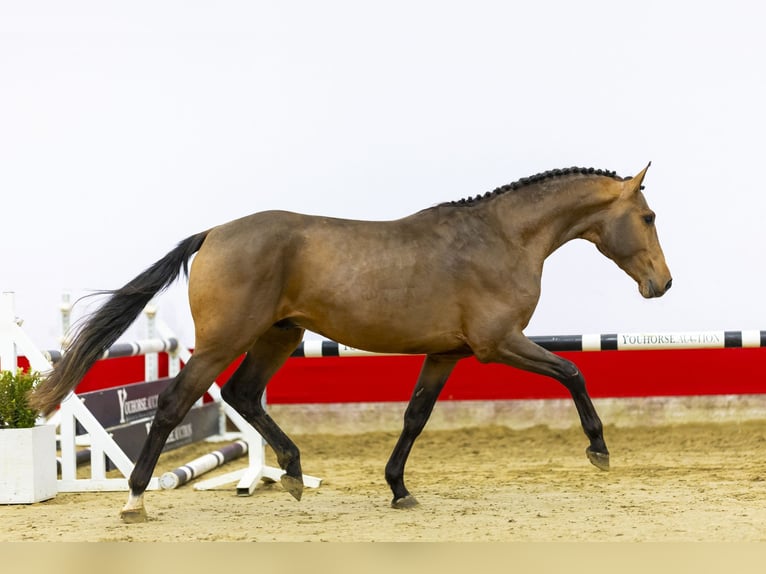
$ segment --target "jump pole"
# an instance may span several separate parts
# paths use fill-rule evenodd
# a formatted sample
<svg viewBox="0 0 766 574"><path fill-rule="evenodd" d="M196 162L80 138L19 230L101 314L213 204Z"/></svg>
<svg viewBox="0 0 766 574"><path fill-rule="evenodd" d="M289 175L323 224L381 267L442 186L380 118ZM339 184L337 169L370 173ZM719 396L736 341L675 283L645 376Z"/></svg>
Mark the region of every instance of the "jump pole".
<svg viewBox="0 0 766 574"><path fill-rule="evenodd" d="M766 330L742 330L736 331L715 331L659 332L646 332L545 336L530 336L529 339L546 349L553 352L580 351L586 352L597 351L695 349L752 348L766 347ZM308 358L331 357L385 356L389 354L365 351L327 340L304 340L290 356Z"/></svg>
<svg viewBox="0 0 766 574"><path fill-rule="evenodd" d="M210 471L247 453L248 449L247 441L242 440L236 441L195 459L171 471L162 474L160 478L160 487L163 489L174 489L205 473Z"/></svg>

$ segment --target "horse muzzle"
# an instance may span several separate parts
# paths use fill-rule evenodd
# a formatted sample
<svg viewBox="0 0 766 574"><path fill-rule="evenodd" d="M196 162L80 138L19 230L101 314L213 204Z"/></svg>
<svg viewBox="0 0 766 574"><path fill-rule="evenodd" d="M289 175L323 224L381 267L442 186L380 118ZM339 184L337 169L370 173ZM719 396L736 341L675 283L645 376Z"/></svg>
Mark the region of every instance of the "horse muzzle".
<svg viewBox="0 0 766 574"><path fill-rule="evenodd" d="M672 286L672 279L671 277L664 285L660 287L652 280L647 281L645 284L640 286L640 291L643 297L649 299L663 296Z"/></svg>

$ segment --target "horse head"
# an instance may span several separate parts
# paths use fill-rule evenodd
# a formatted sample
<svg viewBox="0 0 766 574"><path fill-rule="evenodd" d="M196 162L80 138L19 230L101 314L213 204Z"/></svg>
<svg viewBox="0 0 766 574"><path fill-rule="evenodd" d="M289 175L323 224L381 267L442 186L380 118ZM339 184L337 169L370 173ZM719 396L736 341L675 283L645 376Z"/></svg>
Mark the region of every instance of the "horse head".
<svg viewBox="0 0 766 574"><path fill-rule="evenodd" d="M650 164L634 177L614 182L620 188L614 200L610 203L598 225L593 228L586 238L592 241L603 254L612 260L625 272L638 283L640 293L644 298L660 297L672 286L672 279L658 237L655 221L655 214L650 208L642 192L642 183Z"/></svg>

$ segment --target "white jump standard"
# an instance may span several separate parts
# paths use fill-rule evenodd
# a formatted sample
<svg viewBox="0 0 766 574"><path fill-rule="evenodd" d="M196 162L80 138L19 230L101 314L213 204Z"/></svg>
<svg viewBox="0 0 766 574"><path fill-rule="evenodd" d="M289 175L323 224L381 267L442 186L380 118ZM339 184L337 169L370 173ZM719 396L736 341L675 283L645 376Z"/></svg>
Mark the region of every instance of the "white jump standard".
<svg viewBox="0 0 766 574"><path fill-rule="evenodd" d="M129 489L127 478L134 468L134 463L115 438L131 424L145 425L145 419L120 420L128 415L140 414L138 408L123 409L136 391L139 402L152 403L150 386L164 383L157 379L156 360L146 382L129 385L102 393L112 397L117 406L111 405L107 413L94 413L89 406L100 409L97 392L87 394L89 405L85 404L81 397L70 391L45 424L59 427L60 458L52 455L51 464L59 469L61 477L57 482L57 492L124 491ZM239 496L252 494L259 480L278 481L283 471L265 465L265 444L261 436L229 406L222 401L220 389L213 381L208 391L214 403L199 403L200 411L214 411L214 434L207 433L203 440L234 440L247 445L248 466L220 477L195 485L197 491L238 481L236 491ZM32 369L46 375L64 355L59 351L40 352L21 328L21 320L14 315L14 293L5 291L0 299L0 367L15 371L17 363L17 347L27 357ZM152 324L150 330L161 334L157 337L134 342L116 343L103 352L102 358L134 356L148 356L161 352L169 353L169 370L171 375L177 372L181 361L188 362L192 353L182 346L169 328L151 314L147 313ZM90 461L90 476L83 478L77 478L77 466ZM315 488L321 484L320 478L304 475L304 485ZM121 473L123 477L107 477L107 461ZM149 480L148 490L160 489L158 476ZM226 419L231 421L238 430L234 433L225 433ZM84 443L78 435L78 428L83 431L88 449L78 449ZM102 414L111 420L98 420ZM237 457L226 454L227 461ZM199 476L203 471L198 469L195 476Z"/></svg>

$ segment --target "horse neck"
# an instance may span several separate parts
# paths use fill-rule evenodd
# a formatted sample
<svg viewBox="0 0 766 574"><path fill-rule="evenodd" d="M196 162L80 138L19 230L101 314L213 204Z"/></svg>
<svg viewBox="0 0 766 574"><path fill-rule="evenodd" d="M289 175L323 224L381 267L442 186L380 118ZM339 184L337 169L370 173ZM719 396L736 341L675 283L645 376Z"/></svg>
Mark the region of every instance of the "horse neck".
<svg viewBox="0 0 766 574"><path fill-rule="evenodd" d="M598 226L605 214L605 210L620 193L615 181L597 177L558 182L536 189L518 190L498 199L493 206L499 221L509 239L515 242L521 241L525 249L537 252L542 260L571 239L587 238L591 231Z"/></svg>

